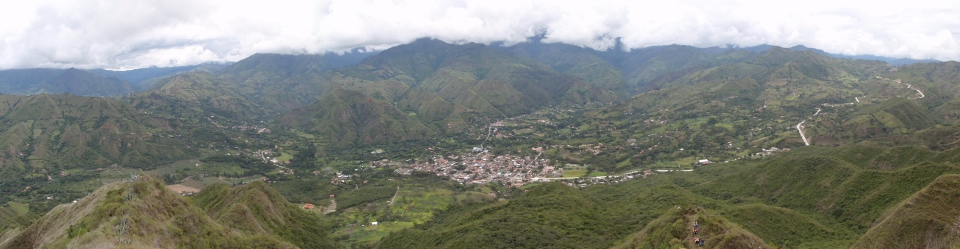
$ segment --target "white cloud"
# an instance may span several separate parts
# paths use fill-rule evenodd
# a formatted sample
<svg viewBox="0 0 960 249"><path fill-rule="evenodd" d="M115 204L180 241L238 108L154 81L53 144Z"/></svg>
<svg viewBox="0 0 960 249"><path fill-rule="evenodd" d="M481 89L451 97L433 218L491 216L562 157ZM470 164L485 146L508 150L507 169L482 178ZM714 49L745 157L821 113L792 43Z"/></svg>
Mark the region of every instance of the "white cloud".
<svg viewBox="0 0 960 249"><path fill-rule="evenodd" d="M236 61L257 52L316 53L362 47L381 49L423 37L433 37L450 42L523 42L533 35L544 33L546 42L560 42L600 49L610 48L618 36L628 48L673 44L683 44L703 47L733 44L743 46L766 44L785 46L804 45L835 53L862 54L923 59L960 60L960 5L951 1L912 1L908 4L885 4L872 1L804 1L786 5L778 1L696 0L647 2L641 1L501 0L432 0L414 1L380 0L262 1L248 4L234 1L150 0L141 1L14 1L0 8L0 68L49 67L78 67L133 68L149 66L175 66L210 61Z"/></svg>

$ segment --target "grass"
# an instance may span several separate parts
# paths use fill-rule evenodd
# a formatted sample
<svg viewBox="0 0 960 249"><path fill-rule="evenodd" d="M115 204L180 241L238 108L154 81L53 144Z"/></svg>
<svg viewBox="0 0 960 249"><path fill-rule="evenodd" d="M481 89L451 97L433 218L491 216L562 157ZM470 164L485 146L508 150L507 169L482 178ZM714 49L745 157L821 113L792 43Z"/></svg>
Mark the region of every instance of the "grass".
<svg viewBox="0 0 960 249"><path fill-rule="evenodd" d="M586 175L588 171L588 170L583 169L581 170L564 170L563 175L563 177L582 177Z"/></svg>
<svg viewBox="0 0 960 249"><path fill-rule="evenodd" d="M592 172L587 176L592 177L606 176L609 174L606 172Z"/></svg>
<svg viewBox="0 0 960 249"><path fill-rule="evenodd" d="M135 169L119 168L115 170L113 169L108 169L101 171L100 176L102 183L105 184L120 181L127 179L133 174L140 174L142 171Z"/></svg>
<svg viewBox="0 0 960 249"><path fill-rule="evenodd" d="M302 132L302 131L297 130L293 130L294 133L299 136L303 138L309 139L311 140L316 139L315 135L310 134Z"/></svg>
<svg viewBox="0 0 960 249"><path fill-rule="evenodd" d="M191 178L186 180L181 183L182 185L199 189L202 189L207 185L199 181L192 178Z"/></svg>
<svg viewBox="0 0 960 249"><path fill-rule="evenodd" d="M285 152L280 151L281 155L275 158L279 161L282 162L288 161L294 158L294 156Z"/></svg>
<svg viewBox="0 0 960 249"><path fill-rule="evenodd" d="M205 185L210 185L218 183L232 184L231 183L221 179L217 177L204 177L200 179L200 182L204 184Z"/></svg>
<svg viewBox="0 0 960 249"><path fill-rule="evenodd" d="M18 215L24 215L28 213L29 211L29 204L24 203L12 202L8 202L7 204L10 208L13 211Z"/></svg>
<svg viewBox="0 0 960 249"><path fill-rule="evenodd" d="M379 222L379 224L375 226L368 223L364 225L349 235L351 241L363 245L372 245L379 241L384 237L393 232L396 232L414 226L414 222L392 221L387 222Z"/></svg>
<svg viewBox="0 0 960 249"><path fill-rule="evenodd" d="M388 205L388 200L378 200L359 205L363 208L349 208L338 213L336 218L345 225L335 232L335 237L346 238L342 243L349 246L371 246L387 235L428 221L432 219L436 211L443 210L456 203L462 203L492 201L492 196L479 192L470 191L459 193L443 188L434 188L415 183L401 187L393 205ZM379 214L388 214L392 217L399 217L399 220L377 220L382 217L371 215L370 210L375 210ZM379 221L377 226L370 226L371 221Z"/></svg>
<svg viewBox="0 0 960 249"><path fill-rule="evenodd" d="M167 165L158 168L147 172L149 173L153 173L162 175L167 174L175 173L179 170L188 170L196 168L197 163L202 165L200 161L196 159L190 159L188 160L183 160Z"/></svg>
<svg viewBox="0 0 960 249"><path fill-rule="evenodd" d="M261 175L253 175L251 176L239 178L225 178L224 180L230 183L234 184L238 184L245 183L259 179L263 177L265 177Z"/></svg>
<svg viewBox="0 0 960 249"><path fill-rule="evenodd" d="M960 182L960 175L951 174L941 176L929 185L898 205L894 210L883 217L878 225L869 230L853 248L873 248L889 246L895 248L957 248L960 244L960 240L956 235L956 225L960 220L960 199L955 198Z"/></svg>

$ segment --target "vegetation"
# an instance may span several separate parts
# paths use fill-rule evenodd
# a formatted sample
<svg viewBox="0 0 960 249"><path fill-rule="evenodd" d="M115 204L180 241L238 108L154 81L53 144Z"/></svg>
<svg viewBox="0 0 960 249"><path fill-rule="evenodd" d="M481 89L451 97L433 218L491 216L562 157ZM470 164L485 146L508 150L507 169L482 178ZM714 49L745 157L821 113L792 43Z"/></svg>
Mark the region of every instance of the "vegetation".
<svg viewBox="0 0 960 249"><path fill-rule="evenodd" d="M328 237L330 226L315 213L310 213L286 201L278 192L261 181L254 182L231 189L228 185L222 184L208 186L201 192L194 197L194 202L215 220L226 227L246 232L250 235L273 234L302 248L332 248L336 246Z"/></svg>
<svg viewBox="0 0 960 249"><path fill-rule="evenodd" d="M375 54L281 55L259 54L222 68L150 70L125 75L96 71L48 69L0 71L0 90L73 82L95 85L83 89L110 95L104 88L117 81L93 73L142 82L147 91L115 99L43 94L31 96L0 95L0 243L0 247L221 247L382 248L595 247L693 248L692 237L700 236L710 248L776 247L781 248L914 247L955 245L955 190L960 137L957 62L891 66L881 62L832 58L804 48L701 49L683 46L665 46L628 51L596 51L557 44L530 43L496 48L478 44L454 45L426 38ZM450 180L451 172L415 170L408 165L452 161L455 169L482 172L483 159L467 161L465 155L511 156L515 165L537 160L550 163L517 173L518 184L461 184ZM550 168L572 178L549 183L532 183L529 173ZM193 197L184 199L162 185L204 190ZM694 220L704 226L696 236L690 230ZM130 181L131 175L154 176Z"/></svg>
<svg viewBox="0 0 960 249"><path fill-rule="evenodd" d="M883 217L876 226L872 227L854 246L854 248L902 247L921 248L950 248L960 246L960 232L957 228L958 217L960 217L959 201L957 188L960 187L960 175L951 174L941 176L926 187L907 199L894 210Z"/></svg>
<svg viewBox="0 0 960 249"><path fill-rule="evenodd" d="M94 192L89 196L75 203L58 206L25 230L9 240L0 243L0 247L9 248L66 247L103 247L108 246L202 248L218 247L243 248L295 248L272 234L256 234L244 236L218 224L190 202L167 190L159 181L148 178L141 178L130 182L110 184Z"/></svg>

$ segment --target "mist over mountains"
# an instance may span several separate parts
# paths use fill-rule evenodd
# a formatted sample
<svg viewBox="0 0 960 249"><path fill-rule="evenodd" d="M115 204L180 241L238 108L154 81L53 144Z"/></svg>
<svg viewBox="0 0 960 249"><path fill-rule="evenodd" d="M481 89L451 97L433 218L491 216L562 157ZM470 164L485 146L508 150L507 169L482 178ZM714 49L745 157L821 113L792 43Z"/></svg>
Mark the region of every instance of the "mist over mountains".
<svg viewBox="0 0 960 249"><path fill-rule="evenodd" d="M960 63L841 56L806 47L696 47L676 45L600 51L558 43L522 43L514 45L454 44L426 38L377 52L315 55L257 54L233 63L123 71L66 69L19 69L0 72L0 248L74 247L443 248L455 247L695 248L694 239L702 239L708 248L856 248L957 247L957 176L960 172Z"/></svg>

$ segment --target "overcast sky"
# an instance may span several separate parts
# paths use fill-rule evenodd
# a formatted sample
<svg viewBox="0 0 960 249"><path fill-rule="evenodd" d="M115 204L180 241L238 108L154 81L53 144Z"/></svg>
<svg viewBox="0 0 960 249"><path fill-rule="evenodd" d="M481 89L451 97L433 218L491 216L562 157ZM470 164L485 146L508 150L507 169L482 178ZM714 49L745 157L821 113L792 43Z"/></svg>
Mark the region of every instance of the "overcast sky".
<svg viewBox="0 0 960 249"><path fill-rule="evenodd" d="M255 53L319 53L360 47L383 49L422 37L433 37L449 42L522 42L537 34L544 34L547 42L559 42L600 49L609 48L619 36L628 48L638 48L657 45L680 44L702 47L732 45L749 46L767 44L787 47L801 45L849 55L865 54L920 59L960 60L960 6L954 1L821 1L763 1L689 0L653 1L543 0L445 0L405 1L373 0L258 1L248 4L241 1L163 0L81 0L59 1L6 1L0 9L0 69L40 67L67 67L129 69L152 66L175 66L211 62L236 61Z"/></svg>

